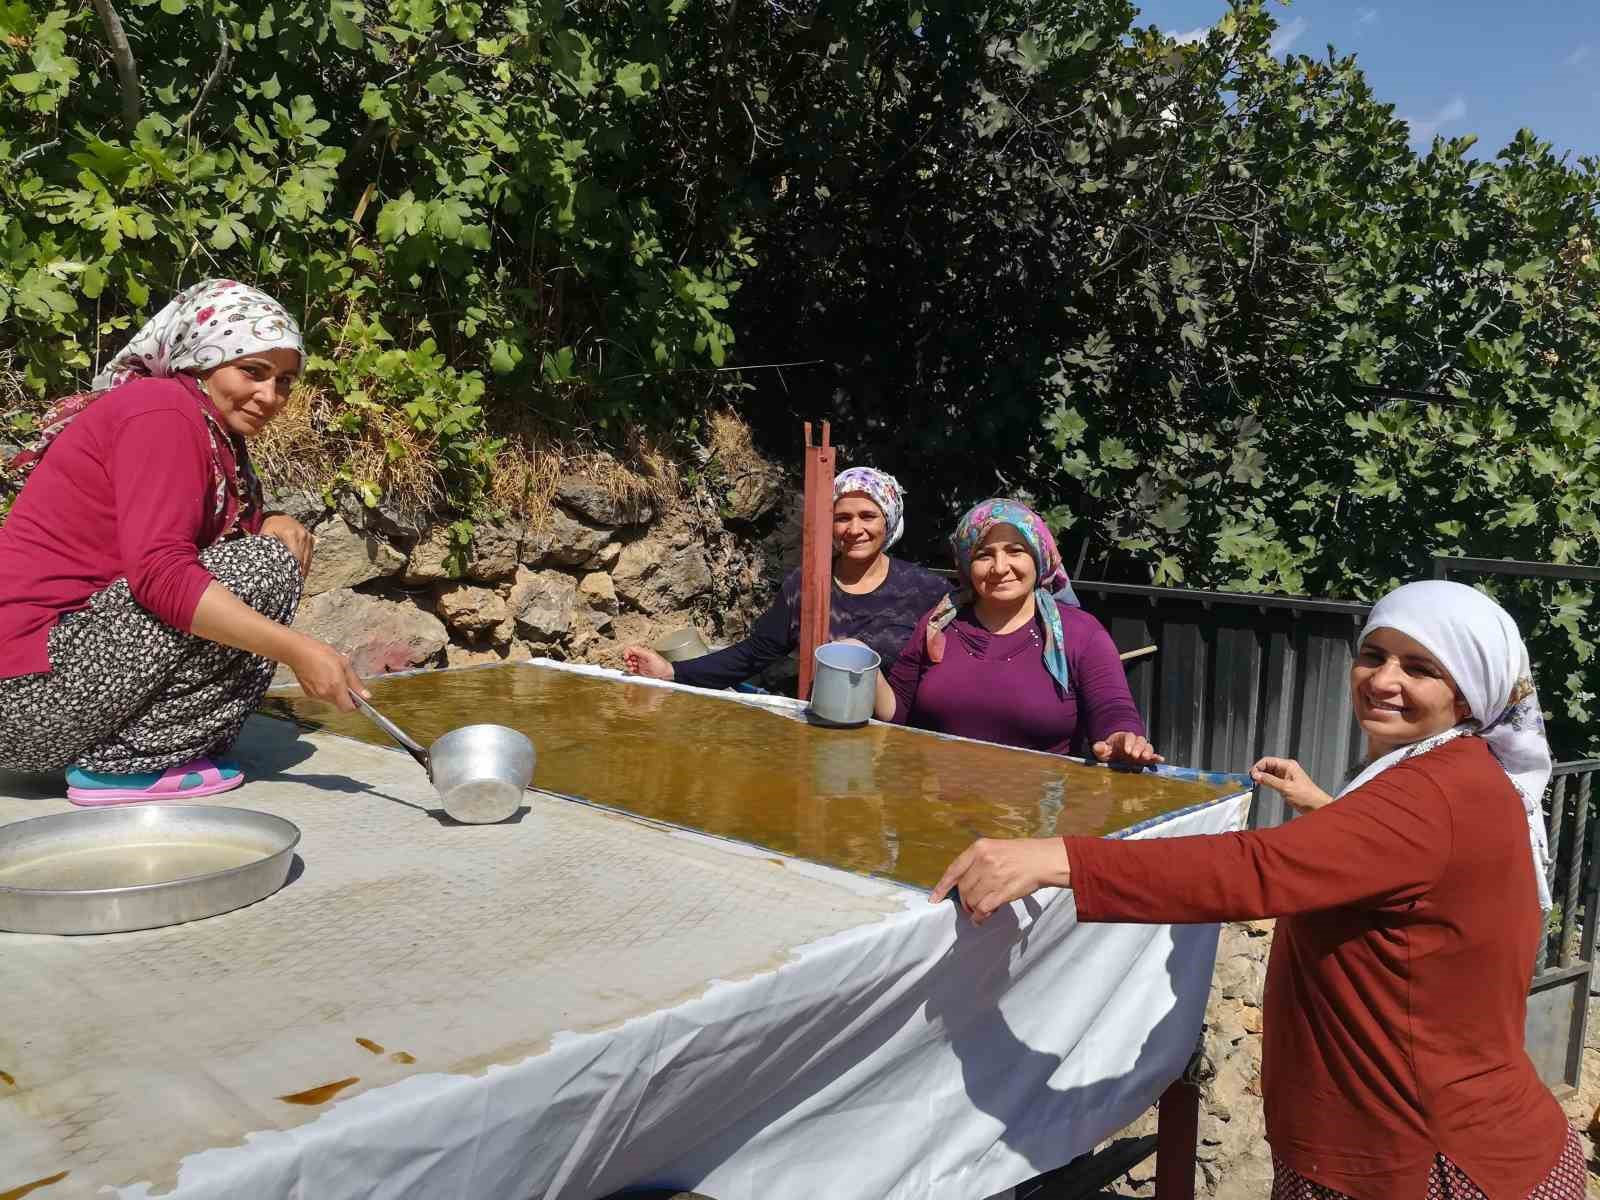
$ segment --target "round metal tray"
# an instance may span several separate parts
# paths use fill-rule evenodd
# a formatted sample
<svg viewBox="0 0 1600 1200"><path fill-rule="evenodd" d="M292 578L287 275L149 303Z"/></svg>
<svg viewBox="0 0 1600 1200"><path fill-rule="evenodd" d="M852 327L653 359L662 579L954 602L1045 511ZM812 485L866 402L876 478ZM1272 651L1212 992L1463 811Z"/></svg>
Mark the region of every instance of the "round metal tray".
<svg viewBox="0 0 1600 1200"><path fill-rule="evenodd" d="M301 833L292 822L249 809L204 805L141 804L51 815L0 826L0 931L56 934L102 934L171 925L216 915L254 902L278 890L286 880Z"/></svg>

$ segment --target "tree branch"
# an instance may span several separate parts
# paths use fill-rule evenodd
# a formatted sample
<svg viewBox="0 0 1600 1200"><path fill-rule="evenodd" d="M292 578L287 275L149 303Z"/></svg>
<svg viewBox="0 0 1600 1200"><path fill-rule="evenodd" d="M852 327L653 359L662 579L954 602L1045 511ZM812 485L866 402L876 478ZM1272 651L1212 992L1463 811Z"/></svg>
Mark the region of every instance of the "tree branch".
<svg viewBox="0 0 1600 1200"><path fill-rule="evenodd" d="M60 146L62 140L59 136L47 142L39 144L23 152L11 160L9 165L13 168L18 168Z"/></svg>
<svg viewBox="0 0 1600 1200"><path fill-rule="evenodd" d="M140 111L140 86L136 63L122 23L110 0L91 0L104 28L120 81L124 125L131 135L138 123Z"/></svg>
<svg viewBox="0 0 1600 1200"><path fill-rule="evenodd" d="M218 20L218 30L220 49L216 62L205 82L193 107L184 122L184 130L186 135L192 128L194 122L201 111L214 87L226 71L230 63L231 50L226 22Z"/></svg>

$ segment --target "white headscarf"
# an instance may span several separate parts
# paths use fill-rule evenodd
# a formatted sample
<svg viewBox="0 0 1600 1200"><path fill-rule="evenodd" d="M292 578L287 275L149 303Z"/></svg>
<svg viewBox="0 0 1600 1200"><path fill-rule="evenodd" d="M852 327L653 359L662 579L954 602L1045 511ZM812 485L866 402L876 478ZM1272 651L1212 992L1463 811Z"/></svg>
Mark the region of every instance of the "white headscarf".
<svg viewBox="0 0 1600 1200"><path fill-rule="evenodd" d="M1339 792L1342 797L1389 767L1468 733L1482 737L1520 796L1526 816L1541 909L1549 911L1548 848L1541 800L1552 771L1552 761L1524 642L1514 621L1497 603L1471 587L1448 581L1422 581L1402 586L1381 599L1372 609L1358 644L1379 628L1393 629L1419 642L1448 672L1470 711L1470 719L1444 732L1398 748L1372 762Z"/></svg>
<svg viewBox="0 0 1600 1200"><path fill-rule="evenodd" d="M288 348L305 357L299 327L281 304L253 287L228 279L207 279L186 289L148 321L93 380L94 389L104 389L141 377L169 378L180 371L205 371L242 356L276 348Z"/></svg>

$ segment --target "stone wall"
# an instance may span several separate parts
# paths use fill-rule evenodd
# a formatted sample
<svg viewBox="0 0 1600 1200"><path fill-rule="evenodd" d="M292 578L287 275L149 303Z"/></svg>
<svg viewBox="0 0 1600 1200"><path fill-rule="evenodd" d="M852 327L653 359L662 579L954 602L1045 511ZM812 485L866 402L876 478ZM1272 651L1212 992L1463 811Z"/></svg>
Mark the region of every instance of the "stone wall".
<svg viewBox="0 0 1600 1200"><path fill-rule="evenodd" d="M1273 921L1223 924L1207 1012L1204 1039L1209 1074L1202 1090L1195 1186L1199 1200L1261 1200L1271 1194L1272 1158L1266 1140L1259 1079L1262 1021L1261 1003ZM1600 997L1590 1008L1581 1090L1564 1104L1569 1120L1583 1132L1590 1165L1589 1196L1600 1197L1600 1174L1595 1170L1594 1141L1600 1130ZM1107 1197L1154 1197L1155 1158L1153 1156L1103 1194ZM1118 1137L1156 1132L1156 1109L1151 1109Z"/></svg>
<svg viewBox="0 0 1600 1200"><path fill-rule="evenodd" d="M724 496L693 493L664 513L647 501L621 502L598 481L581 475L563 476L545 517L533 524L514 516L477 527L467 561L452 565L449 526L411 523L384 507L366 508L349 496L332 509L312 493L272 493L268 507L296 517L316 534L315 555L295 627L346 652L362 676L429 666L459 666L538 656L619 666L622 647L693 624L712 645L738 637L769 600L786 556L789 515L781 473L772 468Z"/></svg>

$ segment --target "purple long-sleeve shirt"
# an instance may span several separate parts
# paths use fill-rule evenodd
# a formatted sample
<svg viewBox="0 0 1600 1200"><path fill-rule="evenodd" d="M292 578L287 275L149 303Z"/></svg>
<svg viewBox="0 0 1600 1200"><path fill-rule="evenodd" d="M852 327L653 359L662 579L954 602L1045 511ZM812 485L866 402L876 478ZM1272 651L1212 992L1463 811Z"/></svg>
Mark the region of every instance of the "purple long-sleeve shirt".
<svg viewBox="0 0 1600 1200"><path fill-rule="evenodd" d="M848 593L833 582L830 606L830 639L857 638L877 652L885 669L894 662L921 616L927 615L955 585L918 565L890 558L886 578L870 593ZM794 570L784 580L772 605L755 623L748 637L735 645L707 655L675 664L675 681L697 687L722 688L748 679L795 651L799 643L800 571Z"/></svg>
<svg viewBox="0 0 1600 1200"><path fill-rule="evenodd" d="M1021 629L1005 635L993 635L977 622L970 607L961 609L946 629L944 661L933 665L926 652L926 615L894 664L887 680L896 697L895 723L1035 750L1065 754L1123 730L1145 735L1145 727L1131 695L1120 658L1108 633L1092 615L1059 603L1070 684L1064 695L1045 668L1042 651L1042 625L1038 617Z"/></svg>

